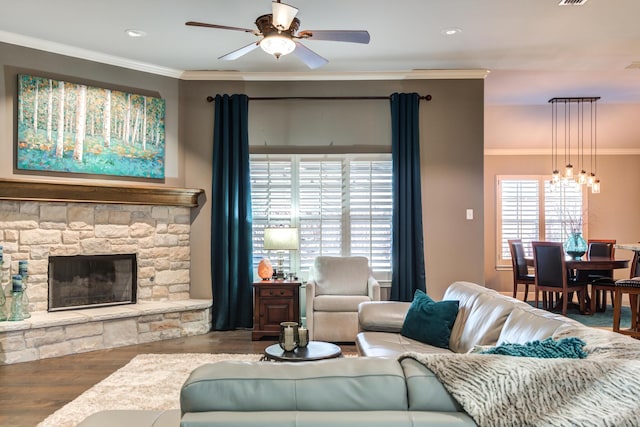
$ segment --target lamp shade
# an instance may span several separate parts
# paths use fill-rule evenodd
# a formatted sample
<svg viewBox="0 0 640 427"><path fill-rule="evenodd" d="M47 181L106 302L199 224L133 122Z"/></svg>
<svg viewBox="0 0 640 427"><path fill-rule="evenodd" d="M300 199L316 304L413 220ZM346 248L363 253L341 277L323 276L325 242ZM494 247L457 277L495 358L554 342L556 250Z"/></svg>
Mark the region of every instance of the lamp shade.
<svg viewBox="0 0 640 427"><path fill-rule="evenodd" d="M264 250L297 250L299 247L299 241L298 228L265 228L264 233Z"/></svg>

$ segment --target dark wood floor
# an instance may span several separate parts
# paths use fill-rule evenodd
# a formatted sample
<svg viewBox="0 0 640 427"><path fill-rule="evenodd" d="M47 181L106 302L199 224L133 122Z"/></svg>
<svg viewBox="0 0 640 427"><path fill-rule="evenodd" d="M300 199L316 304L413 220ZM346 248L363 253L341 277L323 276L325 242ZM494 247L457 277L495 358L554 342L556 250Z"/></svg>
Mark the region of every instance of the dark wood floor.
<svg viewBox="0 0 640 427"><path fill-rule="evenodd" d="M211 332L205 335L177 339L66 356L31 362L0 366L0 427L33 427L49 415L127 363L136 355L146 353L262 353L267 346L275 342L266 338L260 341L251 341L251 331L231 331L227 332ZM341 345L343 352L355 352L355 345Z"/></svg>

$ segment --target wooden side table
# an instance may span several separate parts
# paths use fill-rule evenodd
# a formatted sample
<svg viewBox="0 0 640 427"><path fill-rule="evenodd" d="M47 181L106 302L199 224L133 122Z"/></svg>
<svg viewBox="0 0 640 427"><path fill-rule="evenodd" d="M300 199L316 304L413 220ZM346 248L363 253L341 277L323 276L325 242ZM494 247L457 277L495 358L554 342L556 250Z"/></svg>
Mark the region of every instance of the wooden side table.
<svg viewBox="0 0 640 427"><path fill-rule="evenodd" d="M253 325L252 340L258 340L264 336L279 336L281 322L289 321L300 322L299 290L302 282L283 280L253 282L254 306L254 320Z"/></svg>

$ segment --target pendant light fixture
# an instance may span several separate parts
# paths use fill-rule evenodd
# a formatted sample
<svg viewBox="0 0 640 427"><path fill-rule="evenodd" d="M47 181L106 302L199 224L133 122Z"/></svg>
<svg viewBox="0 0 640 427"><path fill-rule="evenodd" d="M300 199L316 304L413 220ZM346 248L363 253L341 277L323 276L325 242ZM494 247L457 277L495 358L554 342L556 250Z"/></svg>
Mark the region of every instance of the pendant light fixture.
<svg viewBox="0 0 640 427"><path fill-rule="evenodd" d="M572 182L591 187L593 193L600 193L600 182L596 174L597 161L596 157L597 151L597 128L596 124L597 118L597 111L596 102L600 97L559 97L548 100L552 105L552 148L551 152L552 164L552 171L551 183L555 184L561 182ZM564 155L564 171L561 175L558 168L558 154L559 132L563 133ZM589 130L589 143L590 173L586 173L585 152L585 129ZM577 164L575 170L579 170L579 173L575 173L571 155L572 145L575 145L577 154L575 160ZM563 115L563 122L559 121L559 115ZM585 123L585 118L588 118L588 123Z"/></svg>

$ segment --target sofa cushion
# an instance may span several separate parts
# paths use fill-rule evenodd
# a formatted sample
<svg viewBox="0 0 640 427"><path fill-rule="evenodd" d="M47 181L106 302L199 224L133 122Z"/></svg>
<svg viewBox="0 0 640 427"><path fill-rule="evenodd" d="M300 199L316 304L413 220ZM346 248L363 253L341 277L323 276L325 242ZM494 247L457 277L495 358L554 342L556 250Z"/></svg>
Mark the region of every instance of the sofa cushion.
<svg viewBox="0 0 640 427"><path fill-rule="evenodd" d="M387 332L360 332L356 338L356 346L359 356L376 357L395 358L406 352L429 353L451 353L450 349L443 348L434 346L409 338L403 336L399 333Z"/></svg>
<svg viewBox="0 0 640 427"><path fill-rule="evenodd" d="M534 340L541 340L551 336L561 327L567 324L574 324L580 326L581 324L569 318L563 316L527 306L523 307L518 306L513 308L509 314L498 339L498 344L503 343L523 343Z"/></svg>
<svg viewBox="0 0 640 427"><path fill-rule="evenodd" d="M446 290L444 299L454 299L460 301L459 312L453 327L449 346L455 353L465 353L471 350L474 346L491 345L496 345L503 326L516 300L504 296L493 290L468 282L455 282Z"/></svg>
<svg viewBox="0 0 640 427"><path fill-rule="evenodd" d="M427 294L420 290L416 290L413 301L410 306L402 326L401 335L432 345L443 348L449 348L449 341L451 333L451 329L458 313L458 301L444 301L436 302L431 299Z"/></svg>
<svg viewBox="0 0 640 427"><path fill-rule="evenodd" d="M313 362L293 363L249 362L225 361L204 365L195 369L182 387L180 399L182 412L237 411L360 411L395 410L404 411L408 408L404 373L397 360L380 358L341 358Z"/></svg>
<svg viewBox="0 0 640 427"><path fill-rule="evenodd" d="M412 411L441 411L450 412L463 411L461 406L452 396L438 379L434 373L423 364L412 358L403 358L400 362L405 374L407 386L407 391L409 402L409 409Z"/></svg>

